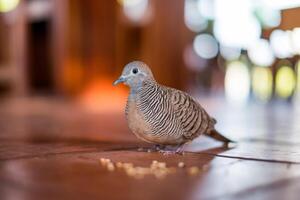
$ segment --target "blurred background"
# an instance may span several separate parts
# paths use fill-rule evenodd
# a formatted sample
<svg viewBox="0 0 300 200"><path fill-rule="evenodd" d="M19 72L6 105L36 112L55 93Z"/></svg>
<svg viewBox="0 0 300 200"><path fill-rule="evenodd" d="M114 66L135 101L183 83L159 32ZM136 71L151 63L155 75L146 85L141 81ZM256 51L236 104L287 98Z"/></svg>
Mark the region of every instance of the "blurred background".
<svg viewBox="0 0 300 200"><path fill-rule="evenodd" d="M88 1L74 0L0 0L0 93L2 101L13 98L42 96L47 97L60 97L73 100L93 110L109 110L123 107L127 92L125 87L112 88L111 84L119 75L124 65L132 60L141 60L150 65L158 81L163 84L185 90L197 95L226 99L228 103L238 106L252 102L265 105L275 101L286 102L290 104L296 103L300 84L300 64L299 60L300 48L300 0L132 0L92 0Z"/></svg>
<svg viewBox="0 0 300 200"><path fill-rule="evenodd" d="M175 196L195 194L195 199L299 199L300 186L299 175L300 150L300 0L0 0L0 199L57 199L70 196L74 199L108 199L114 194L121 199L146 199L147 195L154 199L165 199L166 189ZM179 157L164 157L159 154L137 153L137 149L147 145L137 139L129 130L124 115L124 111L128 90L124 85L112 86L113 81L119 77L124 65L134 60L141 60L149 65L159 83L186 91L199 100L202 106L218 121L216 128L227 137L239 143L233 148L222 148L222 144L205 137L196 138L185 150L198 153ZM113 174L98 166L101 156L116 161L133 162L138 165L147 166L152 160L167 161L174 167L178 161L184 161L189 166L200 166L201 176L190 179L181 172L168 182L144 182L131 180L117 171Z"/></svg>

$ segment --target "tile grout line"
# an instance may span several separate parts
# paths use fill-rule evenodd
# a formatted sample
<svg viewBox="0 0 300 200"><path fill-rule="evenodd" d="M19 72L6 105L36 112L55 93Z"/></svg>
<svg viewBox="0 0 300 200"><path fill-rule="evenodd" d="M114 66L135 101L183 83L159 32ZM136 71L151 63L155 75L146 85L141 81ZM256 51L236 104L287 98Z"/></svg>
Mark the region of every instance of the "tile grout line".
<svg viewBox="0 0 300 200"><path fill-rule="evenodd" d="M48 153L37 155L32 155L24 156L9 158L0 158L0 162L2 162L14 160L19 160L26 159L39 158L51 156L62 155L86 153L91 153L110 152L123 150L125 151L137 149L136 147L132 148L126 148L128 149L120 148L106 149L92 150L74 151L55 153ZM300 163L300 162L287 161L279 160L262 159L258 158L252 158L240 156L233 156L218 154L203 152L187 152L185 153L196 154L204 154L219 157L244 160L249 160L261 162L281 163L284 164L295 164L299 165Z"/></svg>
<svg viewBox="0 0 300 200"><path fill-rule="evenodd" d="M204 154L211 155L219 157L227 158L231 158L244 160L248 160L264 162L280 163L285 164L300 164L300 162L292 161L276 160L265 159L255 158L239 156L232 156L219 154L209 153L199 152L199 154ZM190 152L193 153L195 152Z"/></svg>

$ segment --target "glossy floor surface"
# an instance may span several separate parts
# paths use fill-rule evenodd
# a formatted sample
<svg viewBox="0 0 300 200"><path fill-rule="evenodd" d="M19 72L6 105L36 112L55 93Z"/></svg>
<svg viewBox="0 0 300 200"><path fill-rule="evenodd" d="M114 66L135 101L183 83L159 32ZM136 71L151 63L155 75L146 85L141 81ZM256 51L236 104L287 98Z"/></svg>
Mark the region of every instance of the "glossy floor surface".
<svg viewBox="0 0 300 200"><path fill-rule="evenodd" d="M205 137L200 137L186 147L186 153L182 155L166 155L156 152L146 152L151 146L137 140L127 128L123 113L117 110L110 112L90 112L75 103L68 103L62 100L36 99L14 100L2 102L0 109L0 200L65 199L139 199L247 199L251 200L260 199L300 199L300 110L293 104L280 103L264 106L252 104L243 108L234 108L224 104L222 100L217 101L208 99L202 101L203 105L218 121L217 129L238 143L225 147L220 143ZM129 172L116 166L116 162L132 163L136 169L148 169L154 160L165 163L167 168L172 169L172 173L162 176L155 174L148 174L144 176L131 176ZM109 158L116 168L112 169L100 163L101 158ZM178 162L183 162L185 167L178 167Z"/></svg>

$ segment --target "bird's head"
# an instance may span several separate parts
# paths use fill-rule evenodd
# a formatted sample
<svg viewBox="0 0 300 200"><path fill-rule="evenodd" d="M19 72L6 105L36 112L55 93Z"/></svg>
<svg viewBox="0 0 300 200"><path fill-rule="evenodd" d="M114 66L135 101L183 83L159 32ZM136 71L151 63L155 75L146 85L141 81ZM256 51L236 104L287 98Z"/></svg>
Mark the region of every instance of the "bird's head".
<svg viewBox="0 0 300 200"><path fill-rule="evenodd" d="M113 84L116 85L120 83L123 83L128 86L133 88L134 87L140 87L145 80L150 80L154 81L153 75L149 67L144 63L140 61L134 61L129 63L125 66L121 75Z"/></svg>

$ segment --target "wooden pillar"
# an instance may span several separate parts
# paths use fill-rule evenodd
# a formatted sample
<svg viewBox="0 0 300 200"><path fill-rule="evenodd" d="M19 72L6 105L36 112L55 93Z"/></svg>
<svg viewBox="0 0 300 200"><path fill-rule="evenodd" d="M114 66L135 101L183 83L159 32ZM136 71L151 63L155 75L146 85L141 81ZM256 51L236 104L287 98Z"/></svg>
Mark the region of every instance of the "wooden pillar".
<svg viewBox="0 0 300 200"><path fill-rule="evenodd" d="M7 42L6 46L4 45L1 47L6 53L8 57L4 65L0 71L0 74L4 80L8 81L9 87L10 87L12 96L23 96L27 95L28 91L28 83L26 73L26 54L25 50L26 42L25 40L26 36L26 17L25 2L21 1L15 10L8 13L2 14L2 20L4 20L5 26L3 23L2 28L5 28L6 36L2 35Z"/></svg>
<svg viewBox="0 0 300 200"><path fill-rule="evenodd" d="M57 84L60 89L61 90L67 93L75 93L79 92L89 80L102 76L113 76L115 61L115 11L116 1L92 1L70 0L55 0L57 14L54 18L54 52L56 56L56 77L58 77Z"/></svg>

